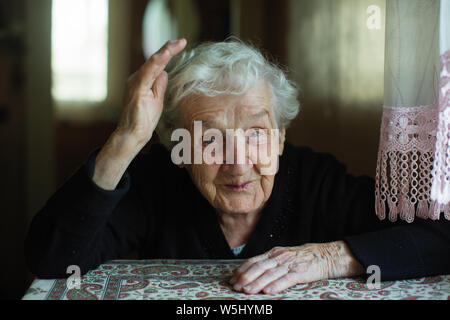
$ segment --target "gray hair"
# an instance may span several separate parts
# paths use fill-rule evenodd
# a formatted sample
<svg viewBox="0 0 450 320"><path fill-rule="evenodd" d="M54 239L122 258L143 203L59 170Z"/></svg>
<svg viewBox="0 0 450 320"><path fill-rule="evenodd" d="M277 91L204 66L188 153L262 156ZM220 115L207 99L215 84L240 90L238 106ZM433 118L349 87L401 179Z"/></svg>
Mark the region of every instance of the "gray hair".
<svg viewBox="0 0 450 320"><path fill-rule="evenodd" d="M212 97L223 94L233 94L238 95L243 94L262 80L266 82L272 90L272 102L277 125L279 129L286 129L299 112L300 106L298 99L298 89L295 83L289 80L282 69L264 57L258 49L237 39L232 39L231 41L221 42L206 42L189 51L185 51L172 59L166 69L169 76L169 80L165 95L163 113L156 129L161 142L170 150L172 148L171 133L176 128L178 117L178 108L184 98L193 95L200 95Z"/></svg>

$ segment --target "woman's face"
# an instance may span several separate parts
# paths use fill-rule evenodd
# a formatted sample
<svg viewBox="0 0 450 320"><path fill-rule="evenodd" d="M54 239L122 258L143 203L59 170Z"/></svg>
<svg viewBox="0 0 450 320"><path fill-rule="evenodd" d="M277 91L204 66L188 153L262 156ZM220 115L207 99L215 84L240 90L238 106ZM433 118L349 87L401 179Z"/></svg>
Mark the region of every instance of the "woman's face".
<svg viewBox="0 0 450 320"><path fill-rule="evenodd" d="M263 208L272 191L276 170L268 170L269 166L276 169L278 157L283 152L284 138L284 130L280 131L278 136L271 133L271 129L276 129L272 107L271 90L266 84L261 83L242 95L221 95L214 97L197 96L189 98L180 105L181 120L184 127L189 130L192 140L192 156L197 142L197 150L203 151L202 164L193 164L185 165L194 183L209 203L221 213L230 214L245 214L257 212ZM216 129L222 132L223 140L205 135L208 129ZM194 121L201 121L202 130L200 135L194 135ZM207 155L212 155L214 159L223 159L222 164L217 161L207 165L204 160L209 157L211 163L212 158ZM270 157L263 159L261 152ZM219 146L221 142L223 146L221 150Z"/></svg>

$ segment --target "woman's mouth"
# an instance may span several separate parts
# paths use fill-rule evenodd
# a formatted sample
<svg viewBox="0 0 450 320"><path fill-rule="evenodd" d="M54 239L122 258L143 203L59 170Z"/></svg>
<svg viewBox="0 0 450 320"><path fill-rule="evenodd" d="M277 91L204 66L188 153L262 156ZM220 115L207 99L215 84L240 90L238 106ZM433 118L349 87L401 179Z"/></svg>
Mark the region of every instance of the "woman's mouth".
<svg viewBox="0 0 450 320"><path fill-rule="evenodd" d="M242 184L228 184L224 185L230 190L235 191L242 191L247 189L251 182L252 181L249 181Z"/></svg>

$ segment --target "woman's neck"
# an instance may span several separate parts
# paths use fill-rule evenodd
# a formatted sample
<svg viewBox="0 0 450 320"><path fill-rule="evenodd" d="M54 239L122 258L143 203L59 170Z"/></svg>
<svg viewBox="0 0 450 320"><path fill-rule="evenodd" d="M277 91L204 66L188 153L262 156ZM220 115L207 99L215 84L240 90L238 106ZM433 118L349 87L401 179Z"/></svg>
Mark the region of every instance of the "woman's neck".
<svg viewBox="0 0 450 320"><path fill-rule="evenodd" d="M246 244L257 224L259 220L262 208L253 212L247 213L234 213L234 214L219 212L218 210L220 225L226 239L230 248L232 248Z"/></svg>

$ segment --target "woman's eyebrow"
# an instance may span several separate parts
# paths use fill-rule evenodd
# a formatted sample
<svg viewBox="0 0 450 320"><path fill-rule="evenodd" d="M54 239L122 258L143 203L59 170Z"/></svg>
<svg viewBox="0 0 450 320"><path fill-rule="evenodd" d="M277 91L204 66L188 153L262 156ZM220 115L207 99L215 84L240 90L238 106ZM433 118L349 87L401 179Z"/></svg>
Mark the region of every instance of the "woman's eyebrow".
<svg viewBox="0 0 450 320"><path fill-rule="evenodd" d="M199 121L203 124L201 125L204 126L208 128L215 128L220 127L220 122L216 120L212 119L198 119L193 121Z"/></svg>
<svg viewBox="0 0 450 320"><path fill-rule="evenodd" d="M256 113L252 114L245 118L244 123L245 125L246 123L245 127L251 127L252 124L259 123L261 123L257 121L265 120L265 119L269 120L270 123L272 121L271 116L268 110L263 110Z"/></svg>
<svg viewBox="0 0 450 320"><path fill-rule="evenodd" d="M208 128L217 128L221 127L221 122L215 119L197 119L192 121L201 121L202 125ZM266 110L262 110L254 114L250 114L247 118L246 116L246 122L250 122L252 123L259 120L265 116L267 115L270 118L269 112Z"/></svg>
<svg viewBox="0 0 450 320"><path fill-rule="evenodd" d="M263 116L268 115L270 118L269 112L267 110L263 110L259 112L251 115L247 118L250 120L260 120L258 119L265 117Z"/></svg>

